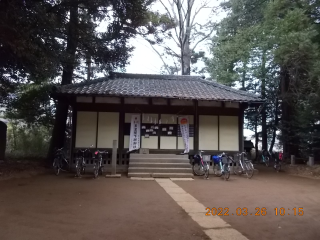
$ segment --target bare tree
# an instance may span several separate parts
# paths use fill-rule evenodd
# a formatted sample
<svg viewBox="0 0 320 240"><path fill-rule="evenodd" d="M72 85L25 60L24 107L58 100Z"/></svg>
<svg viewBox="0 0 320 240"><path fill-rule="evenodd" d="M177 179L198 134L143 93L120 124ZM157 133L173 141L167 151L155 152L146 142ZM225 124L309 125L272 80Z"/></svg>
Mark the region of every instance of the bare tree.
<svg viewBox="0 0 320 240"><path fill-rule="evenodd" d="M205 9L209 10L208 19L213 16L215 9L214 7L210 6L210 0L197 1L193 0L159 0L159 1L165 10L168 17L174 24L169 31L163 31L164 39L171 40L171 44L165 41L155 41L150 39L150 35L145 38L150 44L153 49L161 59L164 65L164 68L169 75L179 66L182 75L190 75L191 71L191 64L195 62L204 55L204 53L200 54L195 51L198 45L206 40L212 35L215 28L214 21L208 20L203 25L196 20ZM173 66L168 65L168 58L171 63L173 59ZM156 47L161 47L161 50L160 50Z"/></svg>

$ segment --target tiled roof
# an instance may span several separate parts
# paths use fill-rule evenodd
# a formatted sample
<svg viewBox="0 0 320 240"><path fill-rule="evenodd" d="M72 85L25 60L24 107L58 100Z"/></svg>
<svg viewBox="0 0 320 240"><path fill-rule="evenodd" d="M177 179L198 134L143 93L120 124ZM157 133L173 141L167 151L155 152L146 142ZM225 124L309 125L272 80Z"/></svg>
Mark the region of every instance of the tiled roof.
<svg viewBox="0 0 320 240"><path fill-rule="evenodd" d="M56 94L69 95L94 96L108 96L131 97L153 97L166 98L187 99L208 100L242 102L263 102L259 96L243 91L237 90L218 83L214 81L209 81L197 76L162 75L136 74L118 73L112 72L108 78L102 78L90 81L62 86L56 89Z"/></svg>

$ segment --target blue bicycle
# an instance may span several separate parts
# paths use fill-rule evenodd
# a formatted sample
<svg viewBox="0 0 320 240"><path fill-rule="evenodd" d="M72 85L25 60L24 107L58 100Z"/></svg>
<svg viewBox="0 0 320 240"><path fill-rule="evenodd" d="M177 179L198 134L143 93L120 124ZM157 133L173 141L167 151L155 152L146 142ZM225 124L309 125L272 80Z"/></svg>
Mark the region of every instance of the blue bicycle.
<svg viewBox="0 0 320 240"><path fill-rule="evenodd" d="M230 163L234 162L233 161L232 158L227 155L228 154L223 153L219 155L216 155L212 156L212 159L213 163L218 165L218 167L217 171L214 171L214 174L219 177L222 176L224 176L224 180L228 180L230 176Z"/></svg>

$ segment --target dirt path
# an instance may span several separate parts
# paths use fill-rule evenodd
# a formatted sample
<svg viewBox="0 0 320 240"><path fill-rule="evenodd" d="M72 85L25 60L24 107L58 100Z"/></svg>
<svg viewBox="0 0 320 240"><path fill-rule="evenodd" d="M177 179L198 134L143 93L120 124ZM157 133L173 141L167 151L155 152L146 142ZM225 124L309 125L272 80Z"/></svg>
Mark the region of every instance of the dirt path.
<svg viewBox="0 0 320 240"><path fill-rule="evenodd" d="M175 182L182 188L196 198L204 205L209 208L228 208L223 210L223 214L229 209L229 216L221 216L225 221L248 238L253 240L257 239L261 240L272 239L320 239L320 191L319 193L320 182L317 180L292 176L282 173L276 173L270 168L261 167L258 175L249 180L244 177L238 177L231 175L230 180L226 182L217 177L212 177L207 181L201 178L191 182ZM236 211L237 208L248 208L248 216L237 216ZM255 216L256 208L266 208L267 212L265 216ZM274 208L285 208L285 216L280 215L276 216ZM297 209L297 216L294 216L293 208L303 208L304 214L299 217Z"/></svg>
<svg viewBox="0 0 320 240"><path fill-rule="evenodd" d="M13 179L0 182L0 235L1 240L22 240L65 239L69 240L78 239L112 239L119 240L132 239L170 239L174 240L181 239L208 239L202 230L158 185L155 181L133 181L127 178L115 179L108 179L102 178L94 180L89 177L82 179L75 179L68 175L58 176L43 175L22 179Z"/></svg>

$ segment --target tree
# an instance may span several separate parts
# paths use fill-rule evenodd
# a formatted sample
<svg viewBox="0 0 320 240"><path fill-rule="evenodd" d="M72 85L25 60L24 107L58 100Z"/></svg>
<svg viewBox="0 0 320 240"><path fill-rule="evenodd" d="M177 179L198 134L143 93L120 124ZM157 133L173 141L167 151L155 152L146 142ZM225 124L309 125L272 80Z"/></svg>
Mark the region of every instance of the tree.
<svg viewBox="0 0 320 240"><path fill-rule="evenodd" d="M197 17L205 10L214 11L214 7L210 7L210 1L207 0L200 3L195 0L189 0L185 1L181 0L159 0L160 4L166 10L164 15L168 19L165 31L162 32L161 39L160 41L149 36L144 38L148 41L153 49L161 59L163 63L163 67L162 71L168 74L175 74L179 72L183 75L190 75L191 72L200 72L202 71L195 68L191 70L191 65L197 63L198 60L204 58L204 51L197 51L197 47L211 36L214 30L215 25L212 20L207 20L207 23L202 24L197 21ZM173 65L172 65L167 62L173 62Z"/></svg>
<svg viewBox="0 0 320 240"><path fill-rule="evenodd" d="M84 62L89 59L102 72L118 69L122 69L128 63L128 59L133 48L126 42L136 34L136 30L147 26L150 21L149 7L153 0L128 0L122 1L110 0L67 0L11 1L5 0L0 2L0 18L1 22L0 29L0 64L1 80L0 93L2 93L1 103L7 106L12 116L21 117L28 122L36 120L25 110L35 108L34 114L39 114L38 117L44 115L43 111L36 111L45 108L46 104L40 104L46 93L39 95L39 89L44 89L51 84L59 82L62 86L83 79L82 68ZM47 112L47 117L54 113L53 129L50 147L48 153L48 159L51 159L54 148L63 146L68 112L68 106L64 101L58 100L53 111ZM29 105L22 100L32 100ZM145 34L152 33L147 29ZM56 79L59 75L61 80ZM103 30L98 31L98 27Z"/></svg>
<svg viewBox="0 0 320 240"><path fill-rule="evenodd" d="M285 154L303 155L309 152L315 151L314 146L319 140L317 121L318 105L315 105L315 100L318 96L319 73L319 29L318 25L319 15L319 2L306 0L294 1L285 0L265 1L249 1L245 0L237 1L231 0L224 5L230 10L230 14L221 22L218 35L214 40L212 50L214 57L208 61L208 67L212 75L220 81L232 84L241 84L247 91L259 92L266 101L265 107L261 112L261 119L251 111L247 112L248 125L253 129L257 129L257 125L262 125L262 137L263 145L270 144L270 151L274 145L276 137L276 131L281 131L281 141L283 142ZM256 133L256 140L260 134ZM310 116L315 117L311 120Z"/></svg>

